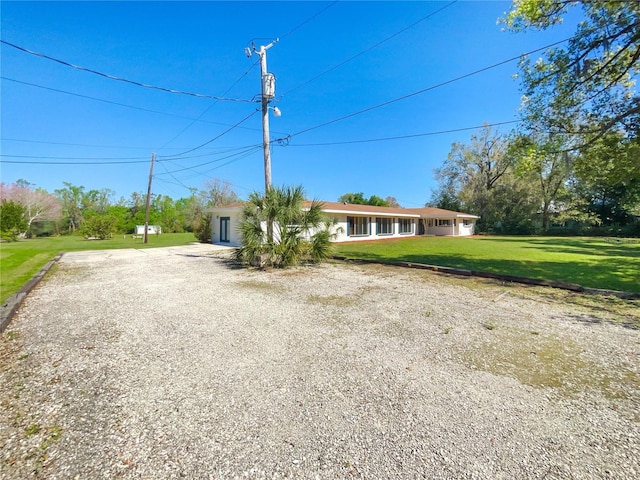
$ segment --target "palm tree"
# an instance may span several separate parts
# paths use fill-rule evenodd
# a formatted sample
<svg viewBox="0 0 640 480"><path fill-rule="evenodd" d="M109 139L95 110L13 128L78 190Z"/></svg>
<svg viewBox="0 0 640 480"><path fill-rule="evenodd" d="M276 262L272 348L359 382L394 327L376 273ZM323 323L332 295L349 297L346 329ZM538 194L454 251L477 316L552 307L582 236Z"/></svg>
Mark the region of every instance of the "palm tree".
<svg viewBox="0 0 640 480"><path fill-rule="evenodd" d="M334 234L329 231L333 224L322 213L323 204L315 200L305 207L304 190L300 185L293 187L273 187L263 195L257 192L252 193L244 207L239 227L243 246L236 250L236 259L245 264L266 264L274 266L290 266L306 261L318 262L326 259L330 254L330 241ZM271 236L268 231L268 225L272 226Z"/></svg>

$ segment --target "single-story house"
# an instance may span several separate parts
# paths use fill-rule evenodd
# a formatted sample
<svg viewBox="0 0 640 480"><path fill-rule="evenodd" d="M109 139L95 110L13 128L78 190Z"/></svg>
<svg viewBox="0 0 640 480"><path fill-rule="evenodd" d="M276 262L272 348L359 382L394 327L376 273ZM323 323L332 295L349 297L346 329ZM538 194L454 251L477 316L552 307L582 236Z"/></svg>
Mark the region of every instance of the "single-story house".
<svg viewBox="0 0 640 480"><path fill-rule="evenodd" d="M399 208L329 202L324 202L323 212L337 221L333 229L337 236L331 241L340 242L396 238L422 235L435 236L468 236L474 234L475 223L479 216L430 207L418 208ZM237 228L241 218L243 204L237 203L228 206L216 207L207 210L212 216L212 243L239 246L242 242Z"/></svg>

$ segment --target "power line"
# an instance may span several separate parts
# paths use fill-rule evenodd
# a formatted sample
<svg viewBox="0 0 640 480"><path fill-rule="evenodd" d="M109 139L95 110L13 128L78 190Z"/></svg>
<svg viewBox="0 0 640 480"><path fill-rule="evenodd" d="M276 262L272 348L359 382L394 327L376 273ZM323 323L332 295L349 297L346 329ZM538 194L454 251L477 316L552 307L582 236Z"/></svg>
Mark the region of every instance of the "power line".
<svg viewBox="0 0 640 480"><path fill-rule="evenodd" d="M342 62L330 68L293 88L282 94L282 97L302 87L335 70L357 58L374 49L417 25L456 3L459 0L455 0L420 19L406 27L380 41L360 52L348 58Z"/></svg>
<svg viewBox="0 0 640 480"><path fill-rule="evenodd" d="M90 96L67 91L36 84L22 81L2 76L0 76L0 79L9 81L33 87L65 94L101 102L138 110L163 115L178 118L203 122L204 123L227 126L230 125L222 123L204 120L196 118L178 115L126 104ZM259 129L244 127L239 128L246 128L246 129L259 131Z"/></svg>
<svg viewBox="0 0 640 480"><path fill-rule="evenodd" d="M438 131L390 137L336 142L315 143L303 144L291 144L291 145L284 143L285 146L301 147L314 146L324 146L350 144L369 143L404 139L428 136L432 136L478 129L487 126L499 126L523 122L520 120L512 120L510 121L499 122L468 127Z"/></svg>
<svg viewBox="0 0 640 480"><path fill-rule="evenodd" d="M173 89L151 85L108 74L70 63L41 53L30 50L4 40L0 40L1 43L31 55L47 59L72 68L101 76L109 79L123 82L146 88L163 91L169 93L185 95L200 98L206 98L223 101L254 103L252 100L230 98L189 92Z"/></svg>
<svg viewBox="0 0 640 480"><path fill-rule="evenodd" d="M237 156L241 156L242 159L245 156L261 149L263 145L258 145L256 146L252 146L243 151L229 155L225 157L218 158L214 160L189 167L185 167L162 174L156 174L158 175L162 175L179 172L187 170L192 170L196 168L214 163L230 158Z"/></svg>
<svg viewBox="0 0 640 480"><path fill-rule="evenodd" d="M189 153L203 147L203 146L207 145L220 138L227 133L236 128L244 122L250 118L258 112L258 110L254 110L254 111L231 127L215 137L200 145L190 149L181 153L168 156L164 156L161 158L179 157L187 153Z"/></svg>
<svg viewBox="0 0 640 480"><path fill-rule="evenodd" d="M290 144L286 143L287 137L273 141L270 143L281 142L285 145L296 147L324 146L365 143L370 143L439 135L479 129L485 126L500 126L510 124L522 123L520 120L507 121L446 130L379 138L347 141L301 144ZM149 160L119 161L112 161L108 158L104 158L105 161L97 162L37 162L2 160L3 163L67 165L124 164L147 163ZM184 167L170 172L167 170L166 174L168 174L196 168L236 156L240 156L253 152L262 148L261 144L233 148L227 152L236 151L238 152L211 161L202 163L191 167ZM215 155L215 153L206 153L197 155L177 158L168 157L157 160L159 163L186 159L203 157ZM25 158L70 159L69 157L53 157L10 155L0 154L0 157ZM90 160L102 160L99 158L93 158Z"/></svg>
<svg viewBox="0 0 640 480"><path fill-rule="evenodd" d="M21 139L1 137L0 140L5 141L51 145L72 146L82 147L103 148L113 148L135 150L144 150L148 151L153 150L153 147L114 145L87 144L75 143L58 142L27 139ZM165 147L168 148L177 149L181 149L185 147Z"/></svg>
<svg viewBox="0 0 640 480"><path fill-rule="evenodd" d="M94 161L80 162L56 161L33 161L11 160L6 160L2 159L0 163L21 164L44 165L104 165L127 164L148 163L148 159L144 160L114 161L104 160L106 161ZM0 157L25 158L48 158L52 159L57 158L67 158L65 157L50 157L32 156L10 155L0 154Z"/></svg>
<svg viewBox="0 0 640 480"><path fill-rule="evenodd" d="M331 3L304 21L293 28L283 35L282 34L282 38L284 38L290 35L297 30L323 13L327 10L332 7L340 1L336 0Z"/></svg>
<svg viewBox="0 0 640 480"><path fill-rule="evenodd" d="M79 157L57 156L23 155L0 154L0 157L13 158L24 158L39 159L58 160L53 162L47 161L40 162L36 161L0 160L0 163L57 165L57 164L68 165L125 164L148 163L148 159L142 160L146 157ZM261 145L248 145L226 149L222 152L212 152L176 158L170 158L158 159L156 163L170 162L192 158L199 158L238 151L242 152L248 149L259 147ZM79 162L71 162L67 160L90 160Z"/></svg>
<svg viewBox="0 0 640 480"><path fill-rule="evenodd" d="M409 94L369 107L318 125L302 130L287 137L290 138L346 119L377 109L418 95L435 89L478 74L519 59L523 57L540 51L565 42L570 39L567 38L553 43L494 64L454 78Z"/></svg>
<svg viewBox="0 0 640 480"><path fill-rule="evenodd" d="M208 107L195 119L185 127L177 134L170 140L165 143L160 149L163 149L169 144L175 140L198 121L214 106L219 102L216 100ZM247 75L259 62L259 60L250 65L252 66L244 72L223 94L224 96Z"/></svg>

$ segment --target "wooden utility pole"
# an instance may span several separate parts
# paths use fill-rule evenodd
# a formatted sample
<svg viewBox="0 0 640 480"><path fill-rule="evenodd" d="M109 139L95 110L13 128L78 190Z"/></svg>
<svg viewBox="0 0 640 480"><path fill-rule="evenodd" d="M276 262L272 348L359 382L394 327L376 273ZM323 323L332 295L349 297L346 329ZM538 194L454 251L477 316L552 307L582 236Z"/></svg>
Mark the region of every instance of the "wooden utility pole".
<svg viewBox="0 0 640 480"><path fill-rule="evenodd" d="M261 46L257 52L260 58L261 72L261 94L262 116L263 138L263 149L265 177L265 195L271 187L271 172L270 149L270 143L268 106L270 99L274 97L275 92L274 75L267 73L267 58L266 51L280 40L277 39L265 46Z"/></svg>
<svg viewBox="0 0 640 480"><path fill-rule="evenodd" d="M148 226L149 220L150 202L152 186L153 171L155 158L155 153L152 153L148 186L146 201L145 221L144 228L144 232L143 243L146 244L148 243Z"/></svg>

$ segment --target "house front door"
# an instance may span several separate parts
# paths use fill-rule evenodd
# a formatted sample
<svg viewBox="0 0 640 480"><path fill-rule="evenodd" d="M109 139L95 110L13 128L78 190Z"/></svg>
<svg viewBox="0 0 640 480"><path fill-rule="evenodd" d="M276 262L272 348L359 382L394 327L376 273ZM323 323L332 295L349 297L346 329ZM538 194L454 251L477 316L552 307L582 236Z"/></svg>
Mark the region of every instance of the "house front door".
<svg viewBox="0 0 640 480"><path fill-rule="evenodd" d="M419 218L418 231L418 235L425 235L426 231L425 230L425 220L421 218L420 220Z"/></svg>
<svg viewBox="0 0 640 480"><path fill-rule="evenodd" d="M220 242L225 243L229 243L230 241L230 217L221 217L220 220Z"/></svg>

